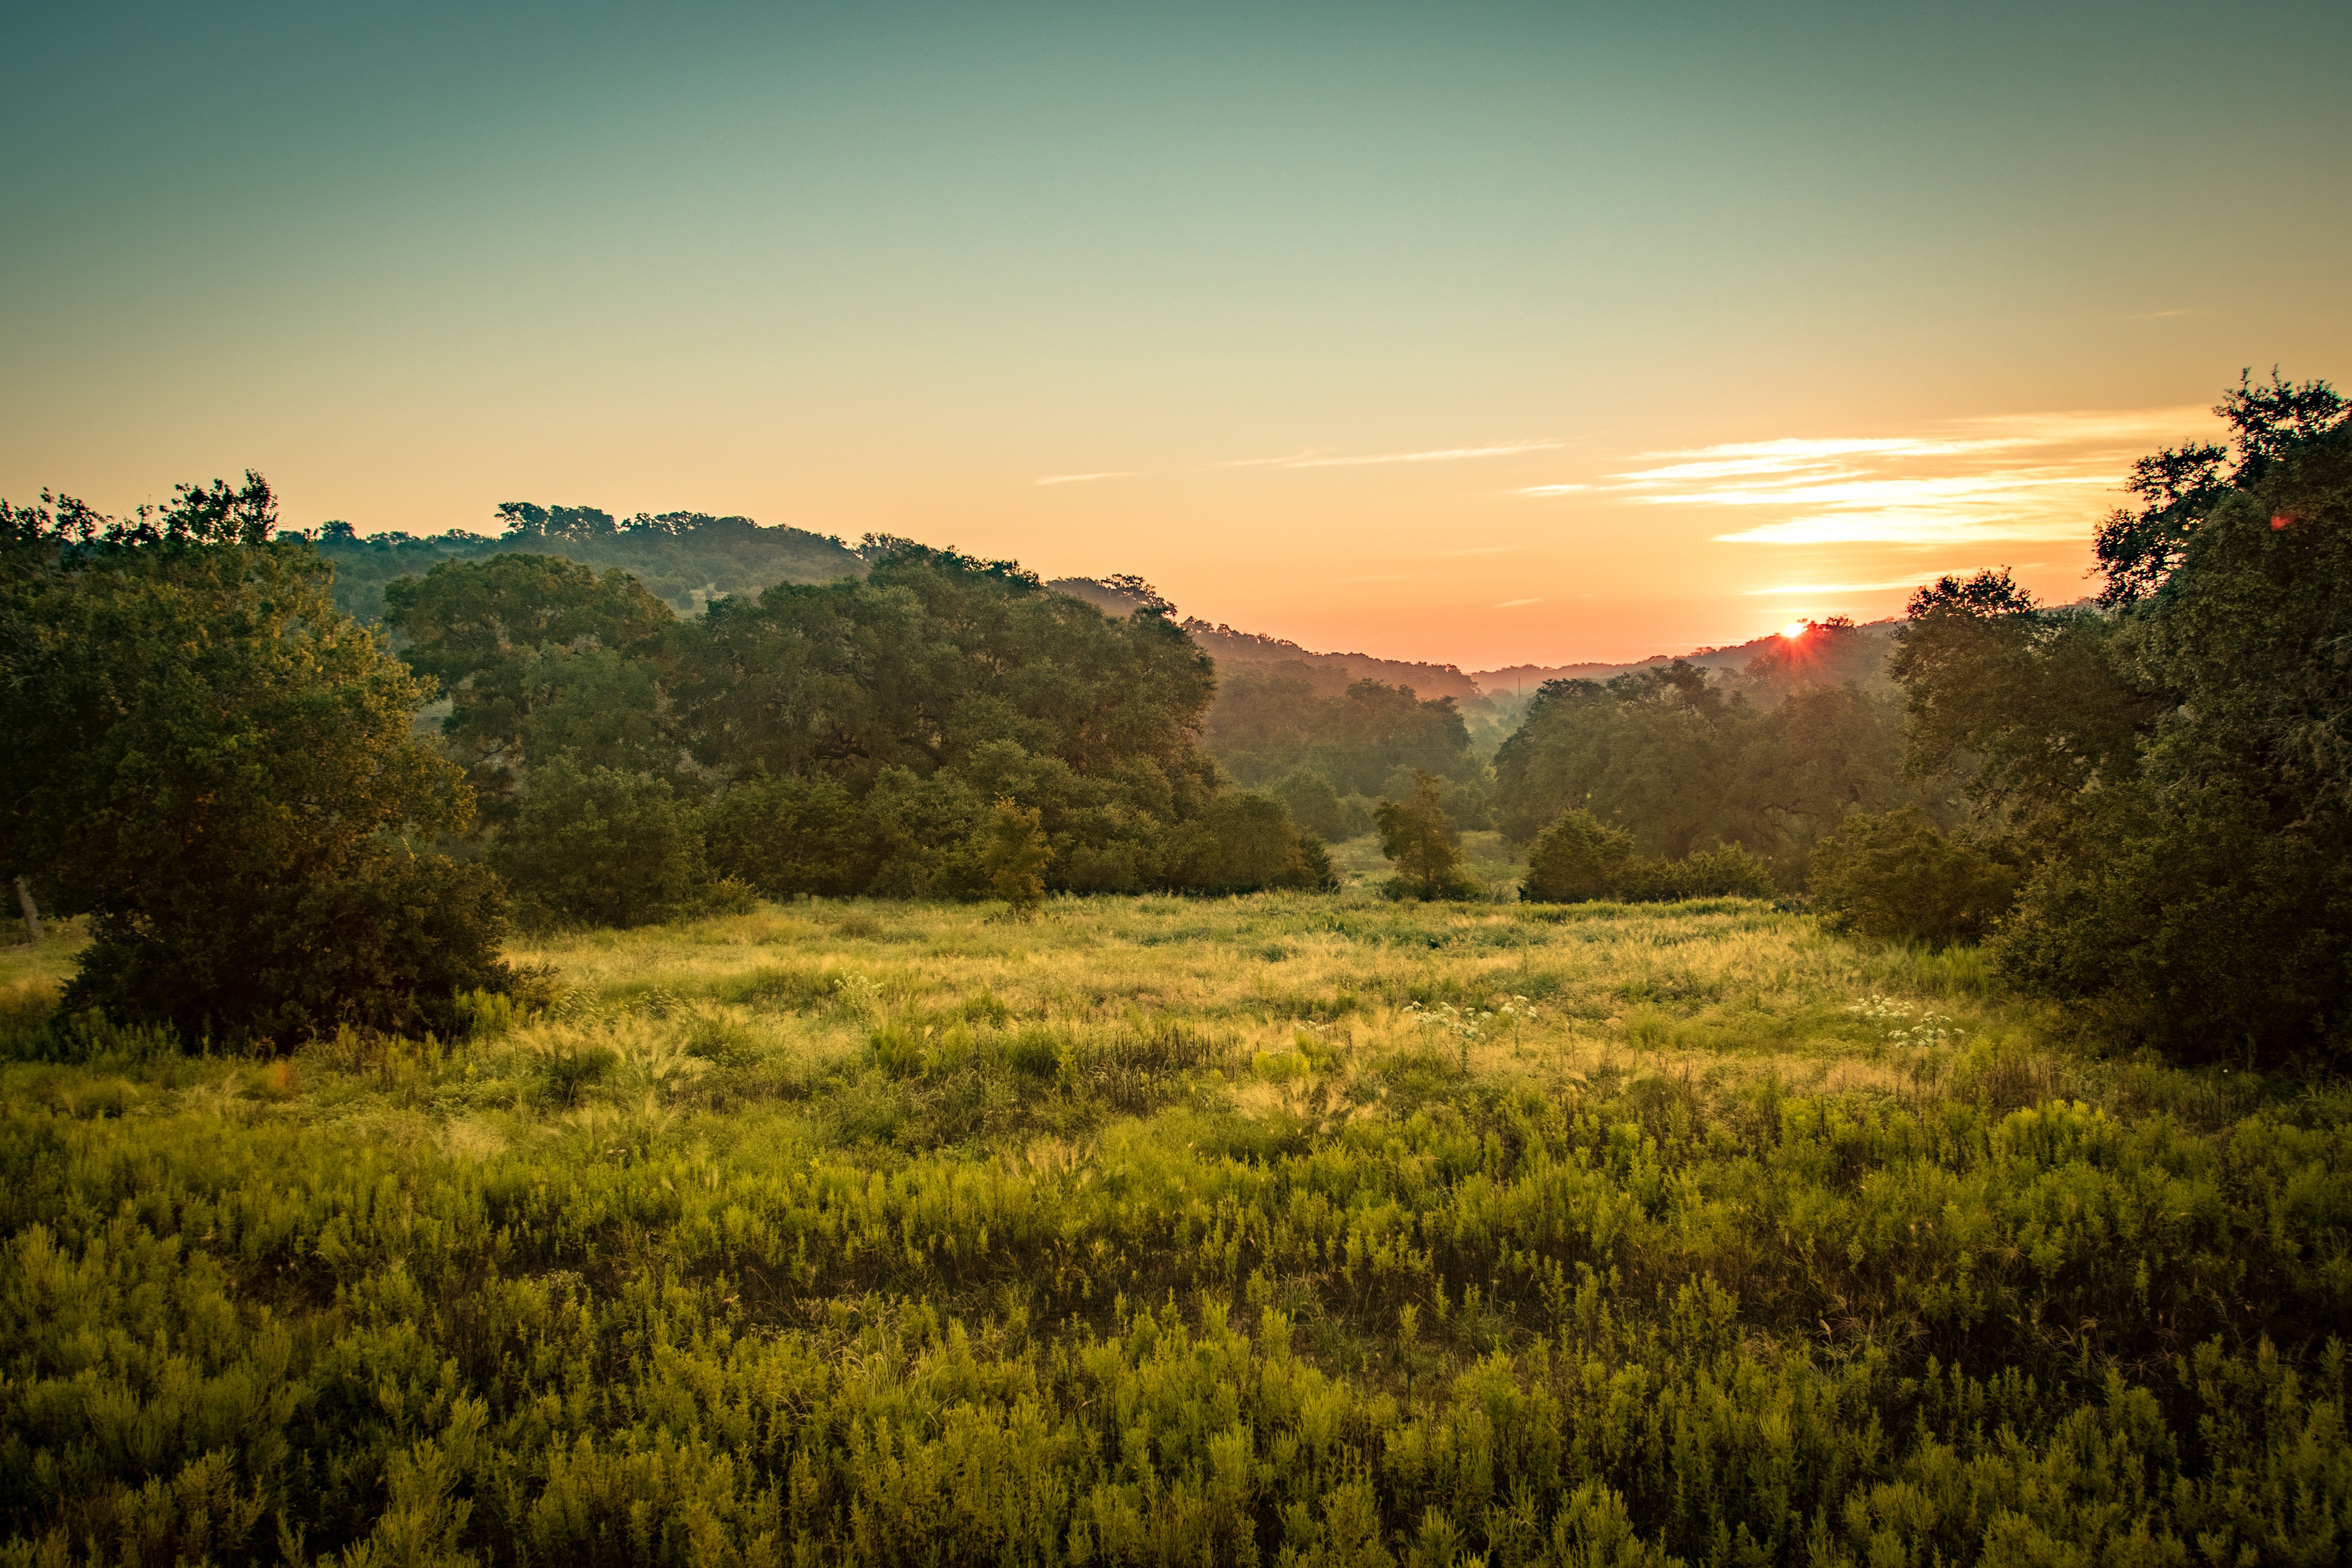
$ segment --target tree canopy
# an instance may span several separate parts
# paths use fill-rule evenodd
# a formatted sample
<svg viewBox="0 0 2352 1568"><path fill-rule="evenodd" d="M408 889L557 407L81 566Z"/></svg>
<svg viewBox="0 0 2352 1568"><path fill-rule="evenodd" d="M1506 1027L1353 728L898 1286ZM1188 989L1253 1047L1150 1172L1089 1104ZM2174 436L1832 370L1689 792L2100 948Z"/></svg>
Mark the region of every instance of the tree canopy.
<svg viewBox="0 0 2352 1568"><path fill-rule="evenodd" d="M167 507L119 521L46 492L39 508L0 508L0 718L17 750L0 853L66 908L94 915L94 935L68 1003L197 1032L285 1038L344 1021L411 1026L446 1006L451 987L499 984L500 897L479 871L418 856L401 834L461 829L473 808L459 772L411 730L432 685L393 657L378 637L333 608L327 568L306 542L269 542L276 505L266 483L249 473L242 488L182 486Z"/></svg>
<svg viewBox="0 0 2352 1568"><path fill-rule="evenodd" d="M2327 384L2273 379L2268 387L2243 381L2216 409L2232 428L2231 446L2170 449L2139 462L2131 481L2147 507L2110 520L2098 542L2108 581L2100 613L2039 607L2001 573L1941 581L1916 595L1895 667L1906 692L1915 769L1960 768L1982 834L2026 875L2018 903L1995 931L1994 949L2011 975L2043 992L2093 1001L2119 1031L2185 1053L2253 1058L2352 1047L2352 693L2342 650L2352 646L2352 416Z"/></svg>
<svg viewBox="0 0 2352 1568"><path fill-rule="evenodd" d="M618 568L602 572L557 557L509 553L479 561L444 562L421 577L397 580L384 588L385 619L409 665L448 689L453 705L442 732L495 817L505 819L520 770L529 761L567 756L582 766L666 773L679 755L662 712L658 666L654 659L677 620L667 605Z"/></svg>
<svg viewBox="0 0 2352 1568"><path fill-rule="evenodd" d="M1856 661L1842 651L1810 661L1770 654L1735 680L1682 662L1623 673L1605 684L1585 679L1549 680L1538 690L1521 727L1496 754L1493 796L1497 823L1515 840L1531 841L1570 808L1589 812L1600 824L1631 835L1633 848L1648 857L1678 861L1716 842L1740 846L1772 865L1783 886L1801 885L1811 845L1853 809L1885 810L1932 795L1904 778L1900 708L1894 697L1849 679L1834 685L1811 679L1815 673L1849 674ZM1851 628L1829 625L1808 634L1836 644L1856 637Z"/></svg>

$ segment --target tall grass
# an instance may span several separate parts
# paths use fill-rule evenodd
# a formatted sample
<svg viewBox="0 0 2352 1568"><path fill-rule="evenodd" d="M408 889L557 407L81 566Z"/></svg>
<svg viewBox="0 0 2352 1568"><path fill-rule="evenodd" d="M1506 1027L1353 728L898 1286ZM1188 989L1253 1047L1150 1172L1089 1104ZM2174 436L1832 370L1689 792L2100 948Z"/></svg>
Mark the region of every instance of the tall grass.
<svg viewBox="0 0 2352 1568"><path fill-rule="evenodd" d="M1613 1563L2338 1562L2352 1538L2342 1324L2352 1320L2352 1101L2332 1082L2189 1072L2077 1047L2063 1016L2006 997L1973 955L1856 947L1765 905L1399 908L1361 896L1056 900L1028 923L967 908L811 903L654 931L583 933L516 956L555 971L553 1001L530 1016L478 1006L467 1041L324 1040L285 1064L81 1045L20 987L15 1051L72 1058L0 1066L0 1557L8 1562Z"/></svg>

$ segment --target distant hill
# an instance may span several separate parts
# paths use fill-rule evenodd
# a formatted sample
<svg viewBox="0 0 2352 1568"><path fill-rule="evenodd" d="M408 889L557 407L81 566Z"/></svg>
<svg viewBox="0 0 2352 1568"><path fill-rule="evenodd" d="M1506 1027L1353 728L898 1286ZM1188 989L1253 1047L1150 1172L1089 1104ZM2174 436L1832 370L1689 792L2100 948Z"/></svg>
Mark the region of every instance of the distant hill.
<svg viewBox="0 0 2352 1568"><path fill-rule="evenodd" d="M616 567L630 573L684 616L698 613L713 597L756 595L777 582L820 583L865 574L866 561L838 539L784 526L761 526L749 518L683 512L635 516L623 522L594 508L508 503L498 510L508 529L497 537L457 531L435 536L389 532L359 536L347 524L330 523L320 530L316 547L336 567L335 597L339 608L366 621L382 616L383 585L404 575L421 574L445 560L475 559L506 552L556 554L602 570Z"/></svg>
<svg viewBox="0 0 2352 1568"><path fill-rule="evenodd" d="M1779 663L1789 649L1788 640L1774 633L1739 645L1703 648L1678 655L1660 654L1629 663L1592 662L1549 667L1520 665L1475 672L1470 678L1490 698L1532 692L1548 679L1580 679L1603 681L1637 669L1666 666L1678 658L1692 665L1737 672L1745 670L1759 657L1770 656ZM1853 627L1859 637L1841 640L1839 668L1816 672L1816 679L1866 679L1877 673L1900 620L1885 619Z"/></svg>
<svg viewBox="0 0 2352 1568"><path fill-rule="evenodd" d="M1482 700L1480 683L1455 666L1387 659L1360 653L1315 652L1291 641L1189 617L1180 624L1222 668L1279 665L1294 665L1328 695L1336 695L1355 680L1369 679L1411 689L1423 700L1451 696L1465 709ZM1126 614L1156 597L1147 586L1133 579L1097 580L1069 577L1046 584L1050 589L1084 599L1115 614Z"/></svg>
<svg viewBox="0 0 2352 1568"><path fill-rule="evenodd" d="M381 618L383 585L404 575L421 574L443 561L514 552L560 555L594 567L627 570L684 616L698 614L718 596L755 595L778 582L816 584L865 574L866 558L839 539L785 526L763 526L746 517L674 512L620 520L597 509L515 502L497 509L507 531L491 536L459 531L425 536L395 531L360 536L343 523L328 522L317 536L317 548L336 567L335 597L339 607L366 621ZM1780 636L1623 663L1589 662L1554 666L1518 665L1469 673L1454 665L1384 658L1360 652L1318 652L1291 640L1187 617L1180 624L1223 668L1282 666L1311 681L1322 695L1339 695L1352 681L1369 679L1410 689L1423 700L1451 696L1474 723L1517 713L1520 700L1549 679L1605 679L1631 671L1675 661L1738 672L1759 657L1788 652ZM1071 578L1045 584L1122 616L1148 603L1168 604L1138 577ZM1868 679L1878 671L1895 619L1853 628L1863 637L1840 640L1836 669L1811 669L1813 679ZM869 539L869 550L893 542Z"/></svg>

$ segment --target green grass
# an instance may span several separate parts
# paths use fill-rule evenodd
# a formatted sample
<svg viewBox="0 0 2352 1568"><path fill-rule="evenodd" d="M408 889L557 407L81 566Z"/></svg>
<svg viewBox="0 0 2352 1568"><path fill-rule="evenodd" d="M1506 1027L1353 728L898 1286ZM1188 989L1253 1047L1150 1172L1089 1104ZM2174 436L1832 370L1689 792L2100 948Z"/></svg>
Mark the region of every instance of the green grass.
<svg viewBox="0 0 2352 1568"><path fill-rule="evenodd" d="M1337 896L1055 900L1027 923L986 908L814 902L669 928L566 936L515 954L553 972L554 1001L532 1017L487 1008L467 1041L324 1040L285 1061L171 1057L86 1026L68 1055L0 1066L0 1561L679 1562L1871 1563L2337 1562L2352 1543L2341 1325L2352 1319L2352 1102L2333 1081L2184 1071L2075 1043L2063 1015L2010 997L1974 954L1857 947L1768 906L1397 906L1358 886ZM69 960L72 939L0 951L0 993L20 1056Z"/></svg>

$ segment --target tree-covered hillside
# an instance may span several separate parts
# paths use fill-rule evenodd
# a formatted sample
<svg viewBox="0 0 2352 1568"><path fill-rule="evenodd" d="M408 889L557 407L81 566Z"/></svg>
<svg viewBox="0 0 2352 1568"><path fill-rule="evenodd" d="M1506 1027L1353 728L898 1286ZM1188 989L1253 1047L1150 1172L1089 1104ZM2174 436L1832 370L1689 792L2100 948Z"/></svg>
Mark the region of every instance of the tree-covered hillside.
<svg viewBox="0 0 2352 1568"><path fill-rule="evenodd" d="M866 562L838 539L788 527L759 525L747 517L675 512L620 519L593 507L550 507L513 501L497 509L503 531L493 536L457 531L429 535L385 532L360 536L345 524L330 522L318 531L317 549L336 569L334 593L339 608L369 622L383 615L384 586L402 576L419 574L445 560L477 560L502 552L555 555L597 568L625 570L682 615L695 614L714 597L757 595L776 583L822 583L862 574Z"/></svg>

